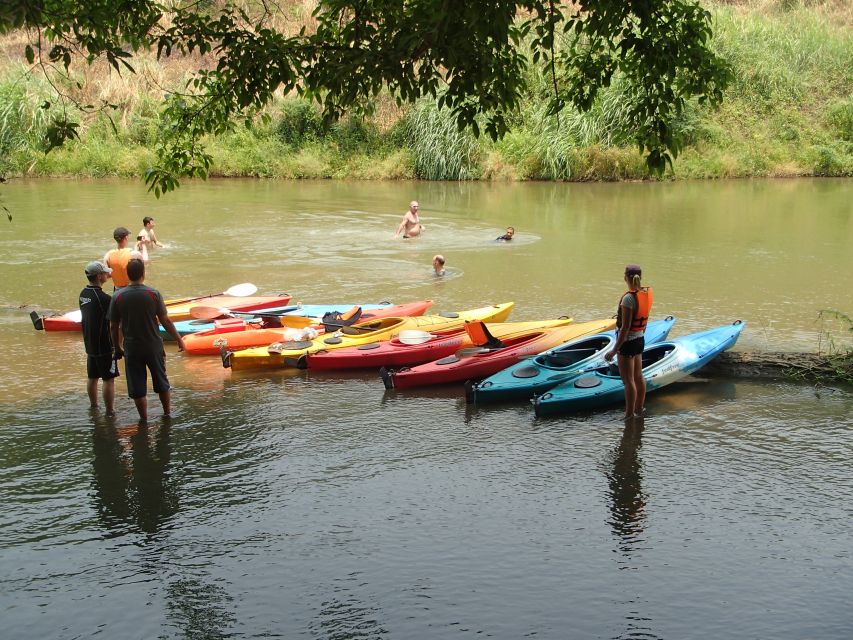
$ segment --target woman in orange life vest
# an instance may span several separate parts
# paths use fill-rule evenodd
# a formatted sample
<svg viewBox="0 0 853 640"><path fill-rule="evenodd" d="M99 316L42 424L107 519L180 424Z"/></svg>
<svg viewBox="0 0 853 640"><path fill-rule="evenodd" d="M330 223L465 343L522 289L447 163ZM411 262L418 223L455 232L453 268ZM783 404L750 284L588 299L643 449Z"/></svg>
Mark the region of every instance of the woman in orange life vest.
<svg viewBox="0 0 853 640"><path fill-rule="evenodd" d="M644 334L653 301L653 294L651 288L641 286L641 266L634 264L630 264L625 267L624 277L629 289L621 298L617 311L617 339L615 345L605 356L608 362L616 355L620 375L624 384L626 405L625 418L641 416L645 410L646 385L642 372L642 355L645 345Z"/></svg>

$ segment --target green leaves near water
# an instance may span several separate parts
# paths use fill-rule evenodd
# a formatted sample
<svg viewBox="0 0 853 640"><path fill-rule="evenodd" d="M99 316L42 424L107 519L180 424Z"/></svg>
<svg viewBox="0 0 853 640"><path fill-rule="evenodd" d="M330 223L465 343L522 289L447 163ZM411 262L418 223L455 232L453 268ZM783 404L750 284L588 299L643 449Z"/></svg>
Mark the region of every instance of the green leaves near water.
<svg viewBox="0 0 853 640"><path fill-rule="evenodd" d="M680 151L683 143L673 125L690 97L716 105L730 76L727 65L709 48L711 17L697 3L686 0L595 0L585 0L569 6L551 1L430 0L402 3L395 0L318 0L314 15L316 29L289 34L276 28L275 15L267 5L230 2L176 4L167 8L149 0L52 0L48 13L42 0L9 0L0 11L0 31L23 26L43 36L23 52L30 63L41 57L40 45L50 46L46 58L68 71L76 58L90 63L102 56L116 72L134 72L133 55L142 48L154 48L159 56L205 56L179 97L186 106L180 113L167 95L157 163L146 174L146 181L157 196L178 187L180 176L207 176L210 160L200 143L202 137L229 130L235 122L248 119L268 105L276 93L296 91L320 103L327 122L366 107L384 89L402 104L429 97L448 110L457 128L497 139L505 135L523 94L527 69L536 65L551 77L550 113L557 114L570 104L583 112L592 108L600 92L618 73L631 88L628 104L630 132L652 171L661 172ZM67 120L56 122L48 141L51 146L76 136L77 127ZM465 160L477 147L459 138L462 157L440 161L465 175Z"/></svg>

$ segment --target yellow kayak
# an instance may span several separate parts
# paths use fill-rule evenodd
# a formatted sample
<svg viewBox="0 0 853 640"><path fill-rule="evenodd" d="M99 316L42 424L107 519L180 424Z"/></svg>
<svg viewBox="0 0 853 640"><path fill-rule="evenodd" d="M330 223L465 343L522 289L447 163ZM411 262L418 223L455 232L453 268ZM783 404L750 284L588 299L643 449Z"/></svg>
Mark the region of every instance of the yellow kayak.
<svg viewBox="0 0 853 640"><path fill-rule="evenodd" d="M503 322L509 315L515 303L510 302L460 312L410 317L393 317L376 319L352 325L332 334L324 334L310 341L275 343L266 347L257 347L223 355L223 365L236 370L259 368L278 368L286 366L295 366L300 356L321 351L374 343L392 339L404 330L441 331L464 327L466 321Z"/></svg>

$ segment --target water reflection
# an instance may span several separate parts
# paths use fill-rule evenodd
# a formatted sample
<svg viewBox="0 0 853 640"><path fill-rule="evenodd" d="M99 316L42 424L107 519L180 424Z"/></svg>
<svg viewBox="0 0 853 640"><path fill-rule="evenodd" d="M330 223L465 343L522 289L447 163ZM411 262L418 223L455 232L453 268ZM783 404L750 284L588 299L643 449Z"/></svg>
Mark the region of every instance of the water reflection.
<svg viewBox="0 0 853 640"><path fill-rule="evenodd" d="M620 568L626 569L639 568L631 561L635 552L639 552L639 547L645 527L647 497L642 488L642 465L639 455L644 424L643 418L626 421L622 437L612 453L612 462L606 473L608 479L610 504L609 504L610 516L608 523L617 539L617 548L623 558L620 562ZM652 620L639 610L644 603L635 597L627 602L619 603L626 609L625 616L626 630L617 636L620 640L637 639L653 639L661 637L653 632L651 626Z"/></svg>
<svg viewBox="0 0 853 640"><path fill-rule="evenodd" d="M96 509L105 527L114 535L126 534L129 526L150 534L158 531L163 524L178 511L177 492L168 473L171 453L170 424L160 424L117 426L111 421L96 423L93 432L93 478Z"/></svg>
<svg viewBox="0 0 853 640"><path fill-rule="evenodd" d="M194 578L183 578L170 583L167 588L167 615L171 622L183 631L183 636L187 638L200 638L209 639L233 637L226 629L235 625L236 619L231 609L233 598L220 586Z"/></svg>
<svg viewBox="0 0 853 640"><path fill-rule="evenodd" d="M644 420L640 418L627 421L620 441L614 450L612 464L607 473L610 502L610 517L608 522L619 542L619 549L628 559L637 544L644 529L646 516L645 512L646 498L642 488L642 466L639 456L642 433L644 429Z"/></svg>
<svg viewBox="0 0 853 640"><path fill-rule="evenodd" d="M379 619L380 609L365 604L346 587L337 587L335 596L323 602L318 613L318 620L312 624L313 634L332 640L355 640L361 638L379 638L389 636L388 631Z"/></svg>

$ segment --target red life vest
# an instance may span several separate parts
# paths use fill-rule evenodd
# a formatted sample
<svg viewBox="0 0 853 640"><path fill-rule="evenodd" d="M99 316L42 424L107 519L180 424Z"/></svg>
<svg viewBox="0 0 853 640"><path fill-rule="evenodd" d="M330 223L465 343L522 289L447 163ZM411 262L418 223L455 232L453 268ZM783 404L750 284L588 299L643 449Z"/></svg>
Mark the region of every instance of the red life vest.
<svg viewBox="0 0 853 640"><path fill-rule="evenodd" d="M651 287L645 287L635 291L629 291L624 295L634 295L637 302L637 307L634 311L630 329L628 329L632 332L644 331L648 321L653 302L653 292ZM617 328L621 327L621 309L617 309ZM620 297L620 306L622 299Z"/></svg>

